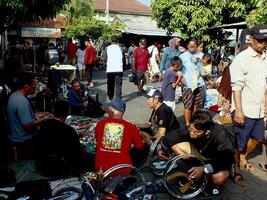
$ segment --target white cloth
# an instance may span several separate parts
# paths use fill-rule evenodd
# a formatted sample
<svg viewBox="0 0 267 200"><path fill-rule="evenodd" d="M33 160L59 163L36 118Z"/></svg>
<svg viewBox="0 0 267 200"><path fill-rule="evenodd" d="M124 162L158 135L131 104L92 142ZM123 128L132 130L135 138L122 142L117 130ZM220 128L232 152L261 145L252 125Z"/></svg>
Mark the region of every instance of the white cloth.
<svg viewBox="0 0 267 200"><path fill-rule="evenodd" d="M166 105L170 107L173 111L175 114L175 101L163 101Z"/></svg>
<svg viewBox="0 0 267 200"><path fill-rule="evenodd" d="M78 49L76 53L77 59L77 63L78 69L79 71L83 69L84 68L84 64L85 50Z"/></svg>
<svg viewBox="0 0 267 200"><path fill-rule="evenodd" d="M158 73L160 72L159 69L158 62L157 64L156 56L160 54L159 53L157 47L154 45L152 45L148 47L148 49L149 55L152 51L152 56L150 57L149 62L150 68L149 66L149 71L151 75L152 76L153 76Z"/></svg>
<svg viewBox="0 0 267 200"><path fill-rule="evenodd" d="M266 53L264 53L260 56L249 46L247 49L239 53L233 61L230 67L231 82L232 86L232 91L241 91L241 102L244 115L250 118L258 119L264 117L265 94L267 87L267 60ZM232 103L231 111L235 110L235 105L236 104ZM231 102L234 102L233 97Z"/></svg>
<svg viewBox="0 0 267 200"><path fill-rule="evenodd" d="M107 47L107 66L106 71L107 73L114 72L123 72L123 63L122 61L123 57L121 48L116 44L111 44L111 45Z"/></svg>

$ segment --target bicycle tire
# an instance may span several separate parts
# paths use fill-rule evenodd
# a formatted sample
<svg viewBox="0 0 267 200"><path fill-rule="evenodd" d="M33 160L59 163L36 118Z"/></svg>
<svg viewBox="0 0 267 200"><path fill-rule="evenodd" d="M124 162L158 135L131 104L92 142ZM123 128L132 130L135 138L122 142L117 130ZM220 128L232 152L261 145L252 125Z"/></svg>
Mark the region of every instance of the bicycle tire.
<svg viewBox="0 0 267 200"><path fill-rule="evenodd" d="M55 197L62 195L67 192L73 192L77 194L79 194L77 195L79 196L72 200L81 200L83 196L83 193L81 189L74 187L65 187L61 189L55 192L56 193L52 196Z"/></svg>

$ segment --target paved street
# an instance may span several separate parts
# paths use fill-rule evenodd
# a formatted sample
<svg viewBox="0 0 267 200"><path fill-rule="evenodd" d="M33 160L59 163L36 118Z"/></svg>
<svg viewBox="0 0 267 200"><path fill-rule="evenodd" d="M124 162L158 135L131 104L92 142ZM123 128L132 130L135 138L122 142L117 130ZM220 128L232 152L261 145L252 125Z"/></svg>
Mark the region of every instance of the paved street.
<svg viewBox="0 0 267 200"><path fill-rule="evenodd" d="M267 173L260 170L257 167L253 173L242 172L247 182L247 187L242 187L235 185L232 181L228 181L228 182L222 190L221 199L228 200L247 200L252 199L259 200L263 200L267 199ZM126 102L127 106L126 111L124 118L128 120L133 122L140 123L144 122L148 120L151 113L151 111L146 105L146 98L141 96L137 96L136 91L136 87L133 83L129 83L127 76L130 72L125 72L123 84L123 98ZM95 88L92 90L99 93L100 100L102 103L105 102L106 96L106 79L104 71L95 71L93 75L93 80L95 83ZM256 167L260 161L267 162L266 155L263 159L261 155L262 150L261 147L257 148L257 152L252 155L250 159L251 163ZM154 180L157 178L148 169L144 169L145 175L148 181L150 180ZM182 113L182 104L177 105L176 115L181 117ZM170 199L169 195L165 194L159 195L159 199ZM153 86L157 86L156 84Z"/></svg>

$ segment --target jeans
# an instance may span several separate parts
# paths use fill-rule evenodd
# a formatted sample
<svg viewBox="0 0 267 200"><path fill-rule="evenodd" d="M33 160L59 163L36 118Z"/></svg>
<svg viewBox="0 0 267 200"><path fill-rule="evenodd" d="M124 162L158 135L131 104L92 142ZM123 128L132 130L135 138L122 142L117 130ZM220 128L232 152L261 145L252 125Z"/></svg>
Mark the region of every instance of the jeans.
<svg viewBox="0 0 267 200"><path fill-rule="evenodd" d="M111 73L107 73L107 92L109 99L113 99L114 95L114 89L115 91L115 98L117 98L121 99L122 97L122 82L123 72L113 72Z"/></svg>

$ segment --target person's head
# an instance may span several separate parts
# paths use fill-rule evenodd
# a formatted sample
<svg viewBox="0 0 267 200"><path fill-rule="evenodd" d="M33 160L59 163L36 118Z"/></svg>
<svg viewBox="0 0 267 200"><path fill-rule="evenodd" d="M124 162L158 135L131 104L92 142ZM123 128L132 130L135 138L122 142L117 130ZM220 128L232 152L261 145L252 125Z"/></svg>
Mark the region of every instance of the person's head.
<svg viewBox="0 0 267 200"><path fill-rule="evenodd" d="M196 53L197 51L197 46L198 48L197 43L197 41L193 38L189 40L188 43L187 47L189 52L192 53Z"/></svg>
<svg viewBox="0 0 267 200"><path fill-rule="evenodd" d="M197 43L197 51L202 52L204 52L204 42L202 40L198 40Z"/></svg>
<svg viewBox="0 0 267 200"><path fill-rule="evenodd" d="M170 39L168 43L170 45L168 46L174 49L177 49L179 47L181 39L179 37L175 37L171 39Z"/></svg>
<svg viewBox="0 0 267 200"><path fill-rule="evenodd" d="M117 36L112 36L111 40L113 44L114 43L118 43L118 39Z"/></svg>
<svg viewBox="0 0 267 200"><path fill-rule="evenodd" d="M204 66L206 66L210 64L211 64L212 59L210 54L204 54L202 58L202 62Z"/></svg>
<svg viewBox="0 0 267 200"><path fill-rule="evenodd" d="M86 39L84 43L86 47L91 46L91 41L90 43L89 39Z"/></svg>
<svg viewBox="0 0 267 200"><path fill-rule="evenodd" d="M69 115L70 111L70 107L68 101L64 100L58 100L54 103L53 112L54 116L58 118L62 118L64 119Z"/></svg>
<svg viewBox="0 0 267 200"><path fill-rule="evenodd" d="M139 45L141 48L145 48L147 43L145 38L142 38L141 40L140 38Z"/></svg>
<svg viewBox="0 0 267 200"><path fill-rule="evenodd" d="M110 104L108 109L108 113L110 117L115 118L122 118L123 115L126 109L126 105L124 101L120 99L113 99Z"/></svg>
<svg viewBox="0 0 267 200"><path fill-rule="evenodd" d="M178 56L174 56L171 60L171 66L173 69L173 71L176 71L181 70L182 65L182 61Z"/></svg>
<svg viewBox="0 0 267 200"><path fill-rule="evenodd" d="M265 50L267 46L267 25L257 25L250 28L250 39L251 37L250 43L251 47L258 53L261 54L263 50Z"/></svg>
<svg viewBox="0 0 267 200"><path fill-rule="evenodd" d="M190 126L189 130L190 136L191 138L196 139L204 137L208 135L209 135L213 125L212 118L208 111L203 109L200 110L196 111L193 115L190 122Z"/></svg>
<svg viewBox="0 0 267 200"><path fill-rule="evenodd" d="M15 80L15 85L16 89L22 91L25 96L29 95L34 94L36 90L37 82L34 75L32 73L26 72L20 72L16 75Z"/></svg>
<svg viewBox="0 0 267 200"><path fill-rule="evenodd" d="M72 38L69 38L68 41L68 43L72 43Z"/></svg>
<svg viewBox="0 0 267 200"><path fill-rule="evenodd" d="M50 49L54 49L55 48L55 44L51 42L51 43L48 44L48 48Z"/></svg>
<svg viewBox="0 0 267 200"><path fill-rule="evenodd" d="M147 97L147 104L150 108L155 109L156 109L162 104L163 100L163 96L161 92L159 90L155 89L151 89L143 96Z"/></svg>
<svg viewBox="0 0 267 200"><path fill-rule="evenodd" d="M82 51L83 50L85 49L85 42L83 41L81 41L79 47Z"/></svg>
<svg viewBox="0 0 267 200"><path fill-rule="evenodd" d="M80 91L81 87L80 81L78 79L74 79L71 84L72 85L72 89L76 91Z"/></svg>

